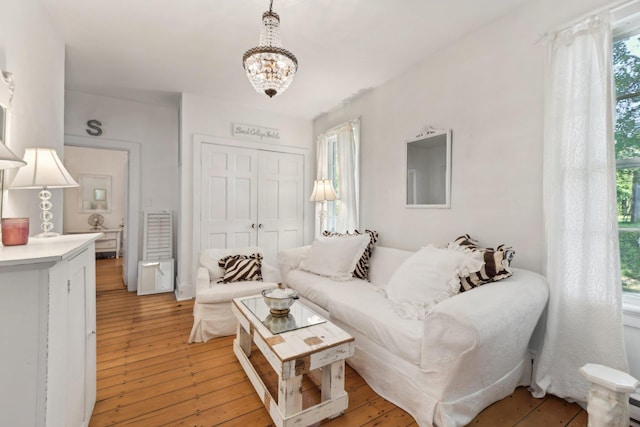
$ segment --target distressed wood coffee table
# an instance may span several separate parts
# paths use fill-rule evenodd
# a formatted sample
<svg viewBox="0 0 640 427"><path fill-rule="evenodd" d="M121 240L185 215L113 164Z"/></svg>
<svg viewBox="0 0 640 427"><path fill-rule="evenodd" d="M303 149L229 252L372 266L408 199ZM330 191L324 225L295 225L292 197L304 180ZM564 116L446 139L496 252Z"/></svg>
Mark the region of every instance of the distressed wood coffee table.
<svg viewBox="0 0 640 427"><path fill-rule="evenodd" d="M354 354L354 338L330 322L319 316L298 301L294 302L289 316L284 318L273 318L264 304L261 296L234 298L231 308L238 320L237 336L233 344L234 352L277 427L294 426L306 426L324 419L340 415L348 407L348 395L344 389L345 371L345 359ZM273 398L251 362L251 353L252 341L257 346L278 376L278 390L277 403ZM321 401L316 405L303 409L302 388L302 379L304 374L314 374L319 373L321 388Z"/></svg>

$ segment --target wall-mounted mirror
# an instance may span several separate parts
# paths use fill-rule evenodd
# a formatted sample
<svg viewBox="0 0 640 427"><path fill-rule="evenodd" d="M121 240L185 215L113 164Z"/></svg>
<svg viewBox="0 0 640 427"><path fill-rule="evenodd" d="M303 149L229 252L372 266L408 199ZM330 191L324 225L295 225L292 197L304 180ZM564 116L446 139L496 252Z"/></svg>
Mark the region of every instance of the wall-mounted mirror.
<svg viewBox="0 0 640 427"><path fill-rule="evenodd" d="M5 71L0 71L0 140L6 144L6 133L7 111L11 103L14 91L14 81L13 74Z"/></svg>
<svg viewBox="0 0 640 427"><path fill-rule="evenodd" d="M428 129L416 138L406 142L406 206L416 208L450 208L451 172L451 130Z"/></svg>
<svg viewBox="0 0 640 427"><path fill-rule="evenodd" d="M14 81L13 74L5 71L0 71L0 217L3 217L3 204L5 185L5 169L17 168L26 164L11 151L7 145L7 141L8 131L7 127L9 111L14 91Z"/></svg>
<svg viewBox="0 0 640 427"><path fill-rule="evenodd" d="M112 177L109 175L79 175L79 211L87 213L107 212L111 212L111 199L112 187L111 189Z"/></svg>

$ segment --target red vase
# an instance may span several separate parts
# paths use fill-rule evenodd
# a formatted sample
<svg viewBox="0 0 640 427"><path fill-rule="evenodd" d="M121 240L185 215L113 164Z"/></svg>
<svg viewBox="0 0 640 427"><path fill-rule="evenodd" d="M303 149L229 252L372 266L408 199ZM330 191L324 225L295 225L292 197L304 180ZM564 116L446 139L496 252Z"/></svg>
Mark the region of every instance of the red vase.
<svg viewBox="0 0 640 427"><path fill-rule="evenodd" d="M29 238L29 218L4 218L1 220L2 244L6 246L23 245L27 243Z"/></svg>

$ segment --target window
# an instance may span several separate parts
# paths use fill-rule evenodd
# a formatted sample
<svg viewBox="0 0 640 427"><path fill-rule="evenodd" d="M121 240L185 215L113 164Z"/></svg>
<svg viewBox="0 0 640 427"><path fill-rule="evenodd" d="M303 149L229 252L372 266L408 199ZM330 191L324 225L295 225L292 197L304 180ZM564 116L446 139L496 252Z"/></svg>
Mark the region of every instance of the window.
<svg viewBox="0 0 640 427"><path fill-rule="evenodd" d="M342 232L351 231L358 228L359 206L359 169L358 165L359 151L359 120L355 119L331 129L318 137L317 179L331 179L339 200L326 202L327 215L323 230Z"/></svg>
<svg viewBox="0 0 640 427"><path fill-rule="evenodd" d="M640 36L637 34L632 36L626 36L615 40L613 48L613 67L616 89L616 107L615 140L617 197L622 286L624 292L640 294Z"/></svg>

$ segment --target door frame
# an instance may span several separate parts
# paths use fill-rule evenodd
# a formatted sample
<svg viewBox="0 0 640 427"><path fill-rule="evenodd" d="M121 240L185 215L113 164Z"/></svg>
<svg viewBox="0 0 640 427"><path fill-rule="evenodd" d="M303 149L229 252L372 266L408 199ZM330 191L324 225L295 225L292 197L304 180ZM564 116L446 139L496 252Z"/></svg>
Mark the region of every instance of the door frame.
<svg viewBox="0 0 640 427"><path fill-rule="evenodd" d="M310 186L308 175L309 167L309 149L233 139L195 134L193 148L193 176L192 237L192 269L194 280L196 276L199 260L201 237L201 205L199 195L201 192L202 167L201 162L202 145L207 144L222 146L228 146L236 148L243 148L301 155L303 156L303 175L304 179L303 184L303 188L308 189ZM303 209L303 241L307 242L307 219L309 208L305 202Z"/></svg>
<svg viewBox="0 0 640 427"><path fill-rule="evenodd" d="M128 152L128 167L127 180L124 181L127 188L127 208L125 214L125 254L127 277L127 290L132 292L137 290L137 272L139 241L139 218L138 214L140 207L140 194L141 148L139 143L111 139L91 137L87 137L65 134L64 139L64 145L80 147L117 150Z"/></svg>

